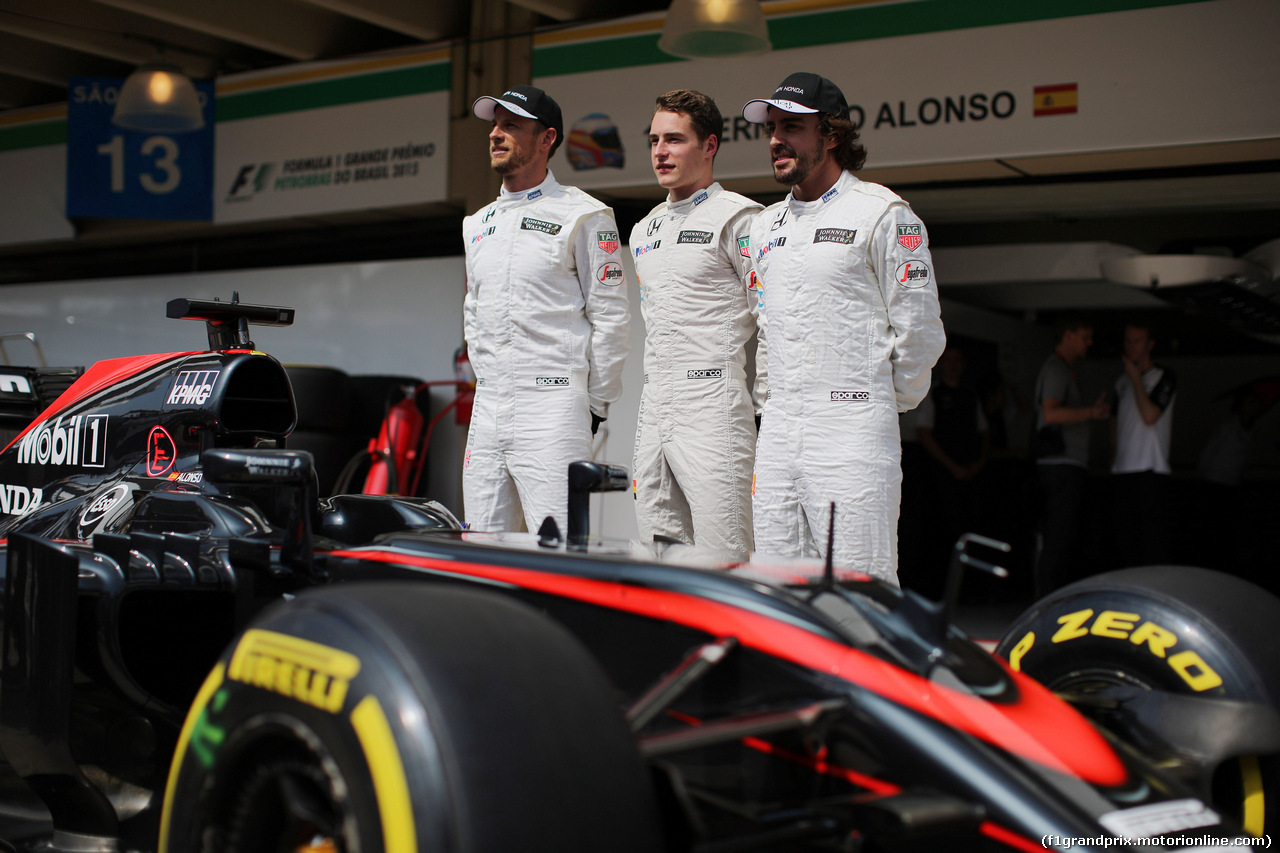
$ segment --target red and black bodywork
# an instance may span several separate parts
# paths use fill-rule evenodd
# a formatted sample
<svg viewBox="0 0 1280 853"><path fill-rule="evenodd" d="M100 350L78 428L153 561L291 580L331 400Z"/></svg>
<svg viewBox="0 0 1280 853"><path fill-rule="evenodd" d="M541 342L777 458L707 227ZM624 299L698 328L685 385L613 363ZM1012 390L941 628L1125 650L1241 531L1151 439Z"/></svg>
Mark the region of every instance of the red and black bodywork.
<svg viewBox="0 0 1280 853"><path fill-rule="evenodd" d="M282 310L180 301L170 314L208 321L212 350L115 360L94 365L0 454L0 484L13 496L0 517L3 663L0 679L0 836L15 848L94 849L84 838L110 849L187 849L172 827L191 789L182 773L198 759L199 733L217 706L214 680L266 611L278 621L318 586L336 592L378 583L422 591L463 589L520 602L569 632L602 670L650 780L663 850L1102 850L1127 833L1235 836L1240 830L1205 804L1202 792L1157 769L1136 749L1094 725L1064 701L949 627L937 604L860 575L802 563L685 564L685 548L636 554L585 538L582 530L516 536L464 531L444 508L420 499L354 495L318 499L307 455L286 448L295 412L287 375L275 359L252 348L242 323L287 320ZM416 826L421 839L431 815L412 803L396 823L379 798L382 849L396 850L388 826ZM353 676L331 711L378 690L385 706L400 701ZM293 684L267 680L259 692L288 709ZM497 771L514 757L486 755ZM374 767L375 787L384 791L386 771ZM503 702L500 684L486 702Z"/></svg>

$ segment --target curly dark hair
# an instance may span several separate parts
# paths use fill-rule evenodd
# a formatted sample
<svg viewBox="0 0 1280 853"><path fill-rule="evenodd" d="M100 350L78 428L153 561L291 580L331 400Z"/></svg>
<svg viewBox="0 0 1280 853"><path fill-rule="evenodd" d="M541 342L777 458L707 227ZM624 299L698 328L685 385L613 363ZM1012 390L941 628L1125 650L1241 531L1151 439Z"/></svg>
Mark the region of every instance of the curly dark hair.
<svg viewBox="0 0 1280 853"><path fill-rule="evenodd" d="M710 136L714 135L719 143L724 123L722 115L713 99L702 93L693 90L679 89L667 92L656 99L654 114L661 111L672 112L685 115L689 117L699 143L703 142Z"/></svg>
<svg viewBox="0 0 1280 853"><path fill-rule="evenodd" d="M831 154L843 170L857 171L864 165L867 154L865 147L859 142L859 135L855 126L851 121L822 113L819 117L818 131L824 139L834 139L838 144Z"/></svg>

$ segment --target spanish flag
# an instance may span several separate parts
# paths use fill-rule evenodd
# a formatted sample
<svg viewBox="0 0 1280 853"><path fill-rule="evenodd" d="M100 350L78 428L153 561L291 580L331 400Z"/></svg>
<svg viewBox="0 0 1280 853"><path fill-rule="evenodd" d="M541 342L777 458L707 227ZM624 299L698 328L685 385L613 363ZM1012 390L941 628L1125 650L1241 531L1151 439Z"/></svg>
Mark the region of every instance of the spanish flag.
<svg viewBox="0 0 1280 853"><path fill-rule="evenodd" d="M1033 112L1034 117L1073 113L1077 113L1078 95L1078 83L1042 86L1034 87Z"/></svg>

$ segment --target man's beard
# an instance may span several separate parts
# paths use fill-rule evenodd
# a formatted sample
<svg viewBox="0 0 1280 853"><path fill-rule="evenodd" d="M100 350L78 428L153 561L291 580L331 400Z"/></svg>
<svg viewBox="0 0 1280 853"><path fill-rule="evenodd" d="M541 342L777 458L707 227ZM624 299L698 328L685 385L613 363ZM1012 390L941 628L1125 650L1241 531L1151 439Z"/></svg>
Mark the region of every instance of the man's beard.
<svg viewBox="0 0 1280 853"><path fill-rule="evenodd" d="M775 168L774 175L777 182L789 186L794 186L804 181L822 161L825 154L825 149L816 155L799 155L790 149L783 149L783 151L791 156L793 164L789 171L780 174Z"/></svg>
<svg viewBox="0 0 1280 853"><path fill-rule="evenodd" d="M507 157L501 160L495 159L491 153L491 167L498 175L503 176L517 171L530 163L533 158L533 152L527 149L519 148L508 149Z"/></svg>

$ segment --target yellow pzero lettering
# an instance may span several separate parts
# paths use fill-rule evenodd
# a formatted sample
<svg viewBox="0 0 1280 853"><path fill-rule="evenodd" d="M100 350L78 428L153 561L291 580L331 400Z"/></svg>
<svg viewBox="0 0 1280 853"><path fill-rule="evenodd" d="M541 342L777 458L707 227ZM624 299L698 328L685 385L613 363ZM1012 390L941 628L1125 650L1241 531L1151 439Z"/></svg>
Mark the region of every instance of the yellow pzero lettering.
<svg viewBox="0 0 1280 853"><path fill-rule="evenodd" d="M361 663L355 655L304 639L261 629L251 629L244 634L232 655L227 672L227 679L261 688L332 713L341 711L352 679L360 672Z"/></svg>
<svg viewBox="0 0 1280 853"><path fill-rule="evenodd" d="M1093 635L1119 639L1127 639L1136 622L1140 618L1139 614L1107 610L1099 613L1090 630Z"/></svg>
<svg viewBox="0 0 1280 853"><path fill-rule="evenodd" d="M1220 686L1224 681L1195 651L1187 650L1172 656L1168 659L1168 663L1191 688L1198 692L1207 690Z"/></svg>
<svg viewBox="0 0 1280 853"><path fill-rule="evenodd" d="M1020 671L1020 662L1023 656L1033 647L1035 640L1035 636L1034 632L1027 632L1018 642L1010 652L1009 657L1009 667L1015 671Z"/></svg>
<svg viewBox="0 0 1280 853"><path fill-rule="evenodd" d="M1139 645L1146 643L1150 652L1154 655L1162 658L1166 657L1166 652L1178 642L1177 636L1170 631L1149 621L1145 621L1129 637L1130 642Z"/></svg>
<svg viewBox="0 0 1280 853"><path fill-rule="evenodd" d="M1055 644L1088 635L1088 630L1083 627L1094 614L1092 608L1063 615L1057 620L1063 627L1056 632L1050 641Z"/></svg>

